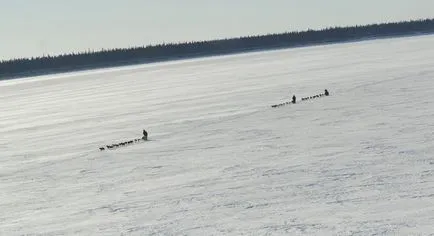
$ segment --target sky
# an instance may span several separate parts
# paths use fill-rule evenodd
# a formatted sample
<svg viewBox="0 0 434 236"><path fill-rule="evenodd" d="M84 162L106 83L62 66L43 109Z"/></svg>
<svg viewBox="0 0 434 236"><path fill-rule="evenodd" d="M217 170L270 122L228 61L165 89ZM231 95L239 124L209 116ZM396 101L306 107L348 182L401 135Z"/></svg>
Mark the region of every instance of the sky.
<svg viewBox="0 0 434 236"><path fill-rule="evenodd" d="M179 42L233 37L323 28L331 26L342 26L406 20L434 17L434 0L428 0L326 0L181 0L125 0L121 1L105 0L76 0L72 1L50 0L0 0L0 61L16 58L58 54L106 48L120 48L170 42Z"/></svg>

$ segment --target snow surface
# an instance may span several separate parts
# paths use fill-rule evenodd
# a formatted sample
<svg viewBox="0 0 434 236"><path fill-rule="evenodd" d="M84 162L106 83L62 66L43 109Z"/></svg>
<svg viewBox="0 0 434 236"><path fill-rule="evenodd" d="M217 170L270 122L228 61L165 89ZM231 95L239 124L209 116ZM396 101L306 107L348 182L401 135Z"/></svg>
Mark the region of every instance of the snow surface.
<svg viewBox="0 0 434 236"><path fill-rule="evenodd" d="M421 36L253 53L40 77L0 82L0 235L338 235L434 235L434 36ZM148 129L151 141L113 150L99 151L99 147L141 137L142 129ZM294 93L298 98L322 93L327 87L332 95L277 108L270 106L289 100Z"/></svg>

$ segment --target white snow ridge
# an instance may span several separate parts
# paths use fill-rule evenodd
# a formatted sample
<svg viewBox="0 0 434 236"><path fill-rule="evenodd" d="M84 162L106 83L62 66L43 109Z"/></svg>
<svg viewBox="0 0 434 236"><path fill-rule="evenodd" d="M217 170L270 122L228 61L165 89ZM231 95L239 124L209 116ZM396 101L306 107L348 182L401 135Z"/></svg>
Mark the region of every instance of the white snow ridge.
<svg viewBox="0 0 434 236"><path fill-rule="evenodd" d="M138 66L84 73L74 73L0 82L0 235L306 235L434 235L434 36L420 36L235 55ZM99 147L142 137L143 128L149 132L149 141L100 152ZM289 101L295 93L298 103L274 108L270 105ZM322 93L328 88L330 95L304 101L300 98Z"/></svg>

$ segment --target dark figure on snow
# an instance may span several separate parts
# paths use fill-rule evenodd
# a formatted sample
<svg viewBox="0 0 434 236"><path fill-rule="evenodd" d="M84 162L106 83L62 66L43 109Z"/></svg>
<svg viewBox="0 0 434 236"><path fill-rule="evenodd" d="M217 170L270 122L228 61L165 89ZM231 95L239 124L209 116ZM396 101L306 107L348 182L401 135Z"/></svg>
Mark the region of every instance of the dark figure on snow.
<svg viewBox="0 0 434 236"><path fill-rule="evenodd" d="M148 136L148 134L146 130L144 128L143 132L143 136L142 139L145 140L147 140Z"/></svg>
<svg viewBox="0 0 434 236"><path fill-rule="evenodd" d="M329 93L327 89L325 89L325 96L329 96Z"/></svg>
<svg viewBox="0 0 434 236"><path fill-rule="evenodd" d="M292 98L292 103L294 103L295 105L296 101L296 96L294 94Z"/></svg>

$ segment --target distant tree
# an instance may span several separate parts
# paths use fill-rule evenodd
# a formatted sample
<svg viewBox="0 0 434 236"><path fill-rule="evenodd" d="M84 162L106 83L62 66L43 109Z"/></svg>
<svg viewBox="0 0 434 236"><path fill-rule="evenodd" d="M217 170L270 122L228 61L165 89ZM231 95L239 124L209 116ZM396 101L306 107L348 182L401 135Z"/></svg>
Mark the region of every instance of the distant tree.
<svg viewBox="0 0 434 236"><path fill-rule="evenodd" d="M147 63L170 60L215 55L220 55L258 50L263 50L281 48L289 48L297 46L306 46L324 43L346 42L352 40L362 40L367 38L378 37L404 36L409 35L434 33L434 19L423 19L410 21L367 25L363 26L338 27L334 27L317 30L311 30L262 35L205 41L193 41L182 43L165 43L154 45L127 48L103 49L96 51L89 49L82 53L74 52L67 54L62 54L54 56L48 55L40 57L22 58L0 61L0 79L6 79L10 78L71 71L143 63Z"/></svg>

